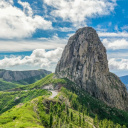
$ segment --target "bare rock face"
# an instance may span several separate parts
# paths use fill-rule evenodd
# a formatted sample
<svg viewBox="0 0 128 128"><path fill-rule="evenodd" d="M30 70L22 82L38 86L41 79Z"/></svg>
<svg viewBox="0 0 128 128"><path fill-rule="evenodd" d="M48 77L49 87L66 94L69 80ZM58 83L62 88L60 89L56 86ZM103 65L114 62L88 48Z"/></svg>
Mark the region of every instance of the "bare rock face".
<svg viewBox="0 0 128 128"><path fill-rule="evenodd" d="M61 78L65 78L65 77L76 83L76 84L82 88L91 95L98 99L102 100L103 101L108 105L124 110L128 110L128 94L125 86L120 80L117 76L109 72L106 50L99 38L98 35L94 29L90 27L85 27L76 31L76 32L69 40L64 50L61 58L57 65L55 73L56 73L57 77Z"/></svg>

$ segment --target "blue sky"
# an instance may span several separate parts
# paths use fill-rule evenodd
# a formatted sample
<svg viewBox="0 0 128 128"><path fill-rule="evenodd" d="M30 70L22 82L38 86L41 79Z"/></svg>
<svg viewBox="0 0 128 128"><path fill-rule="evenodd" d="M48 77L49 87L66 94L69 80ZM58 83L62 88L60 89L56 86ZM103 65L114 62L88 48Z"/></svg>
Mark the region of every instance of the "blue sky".
<svg viewBox="0 0 128 128"><path fill-rule="evenodd" d="M109 63L109 67L110 71L115 73L119 76L128 74L128 16L127 12L128 2L127 0L81 0L37 0L39 1L31 0L2 0L0 3L0 29L1 27L0 36L0 68L4 69L17 70L27 70L43 68L54 72L55 67L62 53L64 47L67 43L69 37L74 34L77 29L86 26L90 26L97 30L100 38L107 50L107 54Z"/></svg>

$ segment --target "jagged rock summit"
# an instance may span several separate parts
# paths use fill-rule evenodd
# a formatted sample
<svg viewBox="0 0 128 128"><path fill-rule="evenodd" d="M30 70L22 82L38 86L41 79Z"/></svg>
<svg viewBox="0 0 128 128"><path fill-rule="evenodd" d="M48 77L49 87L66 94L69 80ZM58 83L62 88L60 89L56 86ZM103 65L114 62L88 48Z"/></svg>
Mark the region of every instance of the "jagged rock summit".
<svg viewBox="0 0 128 128"><path fill-rule="evenodd" d="M128 94L125 86L115 74L109 72L106 50L99 38L98 35L94 29L90 27L85 27L76 31L76 33L71 37L70 38L64 50L61 58L57 65L55 73L57 77L61 78L65 78L65 77L76 83L76 84L82 88L91 95L98 99L99 99L105 102L106 104L116 108L124 110L128 110Z"/></svg>

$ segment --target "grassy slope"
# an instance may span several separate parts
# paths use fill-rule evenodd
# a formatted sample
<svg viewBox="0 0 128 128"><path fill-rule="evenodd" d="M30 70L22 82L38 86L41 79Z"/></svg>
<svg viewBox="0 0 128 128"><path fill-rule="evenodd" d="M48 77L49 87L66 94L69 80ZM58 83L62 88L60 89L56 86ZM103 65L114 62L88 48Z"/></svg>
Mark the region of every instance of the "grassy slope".
<svg viewBox="0 0 128 128"><path fill-rule="evenodd" d="M11 82L7 82L2 80L0 80L0 91L4 91L10 89L19 87L23 87L25 85L16 84Z"/></svg>
<svg viewBox="0 0 128 128"><path fill-rule="evenodd" d="M12 83L18 83L19 84L26 85L34 83L39 80L45 77L46 76L48 75L46 74L42 74L44 75L40 75L32 77L26 79L20 80L16 82L15 81Z"/></svg>
<svg viewBox="0 0 128 128"><path fill-rule="evenodd" d="M21 87L15 88L16 89L12 89L9 91L23 90L37 89L39 89L43 87L45 85L47 85L51 83L54 85L58 83L65 84L67 84L67 81L64 79L53 79L54 74L53 73L49 75L48 75L44 78L43 78L40 80L39 80L36 82L32 84Z"/></svg>
<svg viewBox="0 0 128 128"><path fill-rule="evenodd" d="M56 128L59 127L76 128L85 127L90 128L94 128L94 124L99 126L100 125L102 126L99 128L102 128L104 125L104 128L108 128L110 126L114 128L121 128L121 126L116 124L116 126L113 122L106 120L100 121L98 120L99 123L97 124L94 123L94 119L91 117L90 117L88 112L87 109L82 109L81 106L83 105L79 104L78 103L79 110L77 110L73 104L74 99L77 99L78 97L79 96L71 92L65 88L62 88L58 96L53 99L49 99L48 97L44 96L38 97L24 104L20 104L7 111L0 116L0 127L3 128L15 128L13 127L20 128L43 128L43 126L47 128L50 128L50 116L52 113L52 120L53 118L52 127ZM73 114L72 119L71 117L71 113Z"/></svg>
<svg viewBox="0 0 128 128"><path fill-rule="evenodd" d="M44 97L38 97L29 102L24 104L25 105L20 104L7 111L0 116L0 127L3 128L15 128L13 127L20 128L35 128L35 127L39 128L43 128L43 126L47 128L49 128L50 122L49 123L50 117L50 104L53 103L53 110L55 105L56 107L56 104L59 109L59 107L61 108L63 104L59 100L58 98L54 99L50 99L46 97L42 96ZM53 125L55 128L59 125L60 125L60 127L66 126L64 127L69 127L70 125L71 124L74 127L80 127L78 122L77 122L78 120L75 121L70 121L70 123L68 122L63 121L65 118L67 113L66 108L66 107L61 110L61 114L60 116L61 118L58 117L59 113L58 109L55 113L55 109L53 115ZM79 112L75 110L70 107L69 110L69 115L67 116L68 120L66 121L70 120L70 113L73 112L73 120L80 114L82 118L82 113L79 113ZM93 119L86 115L85 116L85 120L86 118L85 125L89 126L87 127L89 128L93 128ZM57 123L61 122L60 123L60 124ZM60 120L61 119L63 120ZM60 121L57 121L58 120Z"/></svg>
<svg viewBox="0 0 128 128"><path fill-rule="evenodd" d="M41 126L41 120L38 119L38 115L34 109L36 106L36 102L38 101L34 100L32 101L27 103L22 106L23 105L18 105L14 107L8 111L4 113L0 116L0 127L3 128L27 128L25 127L30 128L43 128L45 127Z"/></svg>
<svg viewBox="0 0 128 128"><path fill-rule="evenodd" d="M35 98L39 96L46 95L50 95L51 93L45 90L27 90L29 91L24 91L8 92L0 92L0 114L10 109L14 106L20 103L25 103L33 99L34 98Z"/></svg>
<svg viewBox="0 0 128 128"><path fill-rule="evenodd" d="M43 79L40 78L42 78L46 76L46 74L42 74L44 75L38 75L40 76L33 77L26 79L15 82L9 82L5 81L2 79L0 79L0 91L4 91L9 90L14 88L18 88L23 87L27 85L29 85L29 83L34 83L35 85L35 83L39 84L37 83ZM30 84L30 86L34 85L32 84ZM42 79L40 80L38 79Z"/></svg>

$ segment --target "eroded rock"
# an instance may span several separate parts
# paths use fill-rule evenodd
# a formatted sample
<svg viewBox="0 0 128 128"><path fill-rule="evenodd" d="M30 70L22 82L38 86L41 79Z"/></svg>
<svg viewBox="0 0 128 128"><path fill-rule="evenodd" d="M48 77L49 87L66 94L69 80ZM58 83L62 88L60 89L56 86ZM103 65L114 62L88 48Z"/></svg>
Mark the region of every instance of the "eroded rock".
<svg viewBox="0 0 128 128"><path fill-rule="evenodd" d="M80 87L82 88L91 95L98 99L102 100L103 101L110 106L125 110L128 110L128 94L124 85L117 76L112 73L109 72L107 56L105 47L104 47L99 38L98 35L94 29L90 27L85 27L76 31L76 33L71 37L70 38L64 50L61 58L57 65L55 73L56 73L57 77L62 78L66 77L67 78L74 82Z"/></svg>

